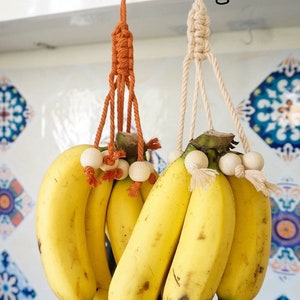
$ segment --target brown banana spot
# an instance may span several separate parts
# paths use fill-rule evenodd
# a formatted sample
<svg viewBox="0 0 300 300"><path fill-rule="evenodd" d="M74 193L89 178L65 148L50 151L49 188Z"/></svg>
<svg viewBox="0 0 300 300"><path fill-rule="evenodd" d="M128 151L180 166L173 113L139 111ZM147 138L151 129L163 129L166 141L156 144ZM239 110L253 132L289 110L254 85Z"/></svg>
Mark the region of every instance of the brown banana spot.
<svg viewBox="0 0 300 300"><path fill-rule="evenodd" d="M257 267L254 274L254 278L255 278L260 274L264 272L264 267L260 265L257 265Z"/></svg>
<svg viewBox="0 0 300 300"><path fill-rule="evenodd" d="M174 269L172 270L174 279L177 285L180 287L180 277L176 275Z"/></svg>
<svg viewBox="0 0 300 300"><path fill-rule="evenodd" d="M142 293L148 290L150 285L149 281L145 281L147 282L144 282L143 286L139 289L138 294L144 294Z"/></svg>
<svg viewBox="0 0 300 300"><path fill-rule="evenodd" d="M40 255L42 253L41 248L41 242L39 238L38 237L37 243L38 241L38 248Z"/></svg>
<svg viewBox="0 0 300 300"><path fill-rule="evenodd" d="M204 231L201 231L198 236L198 240L204 240L206 237Z"/></svg>

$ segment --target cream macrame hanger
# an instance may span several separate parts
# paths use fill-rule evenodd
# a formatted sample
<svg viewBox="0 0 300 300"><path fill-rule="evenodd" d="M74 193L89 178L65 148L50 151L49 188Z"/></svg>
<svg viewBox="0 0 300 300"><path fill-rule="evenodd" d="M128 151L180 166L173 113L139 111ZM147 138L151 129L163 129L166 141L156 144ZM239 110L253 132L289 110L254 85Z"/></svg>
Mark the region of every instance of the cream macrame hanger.
<svg viewBox="0 0 300 300"><path fill-rule="evenodd" d="M209 103L206 92L202 69L202 62L206 60L211 64L225 103L234 123L245 153L250 152L250 147L237 113L231 100L223 80L217 60L214 55L210 52L210 45L209 41L210 31L209 27L210 20L207 14L207 9L202 0L195 0L188 15L187 26L188 48L183 63L182 88L179 124L177 142L177 153L183 153L183 137L186 111L187 107L187 89L191 63L193 60L195 65L195 82L191 118L189 138L191 141L194 137L195 125L197 117L197 111L199 91L200 90L209 130L214 132L214 128L211 115ZM243 165L239 165L236 169L235 177L245 177L255 186L257 190L262 191L265 195L269 195L270 190L275 190L277 187L267 181L263 173L259 170L245 170ZM210 174L206 168L201 176L207 175L205 179L209 179ZM196 183L197 176L192 176L195 180Z"/></svg>
<svg viewBox="0 0 300 300"><path fill-rule="evenodd" d="M213 124L202 71L202 62L208 60L212 66L224 100L227 107L231 115L241 141L245 152L249 152L250 150L249 144L242 127L235 109L226 88L215 56L210 51L210 45L209 41L210 31L209 27L210 23L210 20L207 14L207 10L202 0L195 0L188 15L187 26L188 47L186 55L183 62L183 71L182 82L181 103L179 124L177 144L177 151L182 152L183 136L187 103L187 89L191 62L194 61L196 74L192 107L191 122L189 137L190 141L194 136L195 125L197 116L198 96L200 90L209 130L214 130Z"/></svg>

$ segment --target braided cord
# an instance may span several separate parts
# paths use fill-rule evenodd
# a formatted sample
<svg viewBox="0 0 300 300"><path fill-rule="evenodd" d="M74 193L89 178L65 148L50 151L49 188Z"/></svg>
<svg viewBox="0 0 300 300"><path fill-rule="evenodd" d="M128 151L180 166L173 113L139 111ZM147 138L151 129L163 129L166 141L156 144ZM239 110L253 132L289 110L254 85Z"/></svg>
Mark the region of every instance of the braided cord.
<svg viewBox="0 0 300 300"><path fill-rule="evenodd" d="M102 113L94 141L94 147L98 148L106 121L108 110L110 114L110 123L109 154L112 156L114 149L115 127L115 110L117 111L117 127L118 131L123 131L124 119L124 101L126 88L128 89L127 120L126 131L131 132L132 113L133 114L137 130L138 140L138 160L143 160L144 142L140 119L137 99L134 92L135 84L135 76L133 67L134 63L133 52L133 35L129 30L126 21L126 1L122 0L120 7L120 20L111 35L112 41L112 61L111 72L109 75L109 85L110 89L108 94L105 99ZM116 97L116 107L115 109L115 99Z"/></svg>
<svg viewBox="0 0 300 300"><path fill-rule="evenodd" d="M226 88L216 59L210 51L209 37L210 33L209 24L210 26L210 20L207 14L207 10L202 0L195 0L190 11L189 11L187 23L187 30L188 46L186 55L183 62L182 86L181 95L180 112L178 133L177 140L177 150L182 151L185 120L187 105L187 92L191 62L194 61L196 74L195 79L190 128L189 139L193 139L194 135L197 113L199 89L200 91L209 130L213 130L214 127L211 115L209 102L207 96L203 74L201 67L203 61L208 60L212 66L224 100L227 107L231 115L239 136L242 142L245 152L251 151L250 150L249 144L235 109Z"/></svg>

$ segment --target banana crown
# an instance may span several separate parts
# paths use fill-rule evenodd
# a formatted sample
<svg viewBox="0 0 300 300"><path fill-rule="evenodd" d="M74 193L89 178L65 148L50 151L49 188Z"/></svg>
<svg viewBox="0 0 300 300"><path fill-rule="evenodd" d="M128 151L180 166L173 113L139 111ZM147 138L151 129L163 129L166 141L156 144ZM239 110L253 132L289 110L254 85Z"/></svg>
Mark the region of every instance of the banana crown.
<svg viewBox="0 0 300 300"><path fill-rule="evenodd" d="M238 143L234 139L234 135L230 133L224 133L213 130L210 130L205 132L196 138L191 140L182 155L185 160L185 165L188 171L192 175L190 189L193 190L198 186L205 188L213 181L217 173L221 171L224 175L233 176L240 178L244 177L253 184L257 191L261 191L265 196L269 196L271 191L275 191L278 187L268 182L265 176L261 171L264 165L264 161L263 156L259 153L254 151L250 151L244 154L232 151Z"/></svg>
<svg viewBox="0 0 300 300"><path fill-rule="evenodd" d="M155 171L153 165L147 158L148 149L153 150L158 149L161 147L157 138L152 139L147 143L143 143L142 155L143 159L140 159L139 139L137 133L125 132L118 132L116 136L114 144L110 144L105 148L101 148L91 147L83 151L80 158L80 162L87 177L88 183L94 188L104 180L124 180L128 175L133 182L129 192L134 198L137 194L137 190L141 188L143 182L148 180L153 181ZM99 169L105 173L100 179L95 176L95 171Z"/></svg>

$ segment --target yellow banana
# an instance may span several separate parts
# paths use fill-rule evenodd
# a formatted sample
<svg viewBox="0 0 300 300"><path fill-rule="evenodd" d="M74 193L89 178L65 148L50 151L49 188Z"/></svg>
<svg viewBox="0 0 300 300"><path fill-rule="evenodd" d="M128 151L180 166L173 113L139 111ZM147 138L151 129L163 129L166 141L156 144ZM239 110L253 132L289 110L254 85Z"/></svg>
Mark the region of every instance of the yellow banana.
<svg viewBox="0 0 300 300"><path fill-rule="evenodd" d="M143 206L143 201L139 190L136 197L129 196L128 190L133 182L128 175L125 179L121 180L117 180L114 185L110 198L107 211L107 216L106 218L108 234L112 250L116 263L118 263L123 252L126 247L141 210Z"/></svg>
<svg viewBox="0 0 300 300"><path fill-rule="evenodd" d="M108 291L103 289L98 289L96 292L95 296L94 296L93 300L107 300L108 298Z"/></svg>
<svg viewBox="0 0 300 300"><path fill-rule="evenodd" d="M91 263L89 258L85 233L85 210L88 197L91 188L88 183L80 162L81 153L90 146L86 145L78 145L67 150L60 154L53 162L45 174L40 187L37 201L36 214L36 231L40 254L45 273L49 284L53 291L59 299L74 300L88 300L93 299L96 289L96 283Z"/></svg>
<svg viewBox="0 0 300 300"><path fill-rule="evenodd" d="M117 266L110 285L109 292L109 300L138 300L143 299L152 300L156 299L161 290L162 285L174 252L177 244L191 193L189 190L190 176L184 165L184 155L169 165L159 177L151 190L143 207L126 248Z"/></svg>
<svg viewBox="0 0 300 300"><path fill-rule="evenodd" d="M213 298L226 265L233 237L235 222L235 210L233 194L230 186L226 178L223 174L218 174L210 185L205 188L198 186L193 190L177 248L167 277L163 292L163 300L194 299L209 300Z"/></svg>
<svg viewBox="0 0 300 300"><path fill-rule="evenodd" d="M269 198L265 196L262 192L258 192L252 184L246 178L238 178L234 176L229 176L228 178L234 194L236 205L236 227L231 251L227 265L217 292L219 299L226 300L252 300L258 293L263 283L268 263L271 241L271 214Z"/></svg>
<svg viewBox="0 0 300 300"><path fill-rule="evenodd" d="M143 183L140 189L141 194L144 202L145 202L153 186L159 175L155 170L151 173L151 178L150 178L144 182Z"/></svg>
<svg viewBox="0 0 300 300"><path fill-rule="evenodd" d="M85 230L88 250L90 258L94 272L96 281L97 289L103 289L108 290L109 285L111 280L111 275L110 271L107 257L106 253L105 240L105 229L106 215L108 203L112 189L113 185L113 181L103 180L99 185L91 190L87 203L86 209L85 220ZM101 171L100 179L103 174Z"/></svg>

